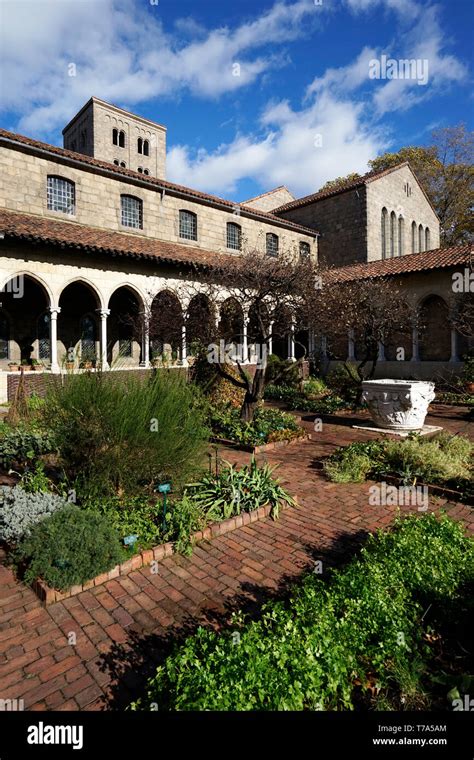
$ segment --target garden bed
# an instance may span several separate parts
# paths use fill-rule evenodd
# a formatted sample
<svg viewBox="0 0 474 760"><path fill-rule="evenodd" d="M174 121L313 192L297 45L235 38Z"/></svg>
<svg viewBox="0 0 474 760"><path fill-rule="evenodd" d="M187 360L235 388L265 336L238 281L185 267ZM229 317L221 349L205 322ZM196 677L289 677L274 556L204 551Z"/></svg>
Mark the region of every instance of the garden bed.
<svg viewBox="0 0 474 760"><path fill-rule="evenodd" d="M40 579L33 582L32 588L40 600L47 606L103 584L118 577L125 576L131 572L150 565L154 561L158 561L177 553L173 542L166 542L150 549L144 550L117 565L109 571L78 585L73 586L68 590L63 592L50 587ZM269 504L249 512L245 512L219 522L214 522L202 530L194 532L190 538L193 543L214 538L228 533L239 528L269 517L273 506ZM280 503L280 509L285 508L286 504Z"/></svg>
<svg viewBox="0 0 474 760"><path fill-rule="evenodd" d="M243 444L229 439L213 437L209 438L211 443L231 448L238 450L255 454L284 447L307 440L311 440L311 435L306 433L302 428L300 435L289 440L275 441L260 445Z"/></svg>

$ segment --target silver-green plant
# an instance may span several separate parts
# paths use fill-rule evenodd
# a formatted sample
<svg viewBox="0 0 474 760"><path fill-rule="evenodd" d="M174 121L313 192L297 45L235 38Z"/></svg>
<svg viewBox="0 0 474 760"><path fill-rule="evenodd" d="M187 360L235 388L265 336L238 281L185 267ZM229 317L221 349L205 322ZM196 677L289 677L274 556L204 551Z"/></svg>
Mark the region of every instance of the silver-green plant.
<svg viewBox="0 0 474 760"><path fill-rule="evenodd" d="M7 486L0 486L0 540L10 544L15 544L28 535L32 527L40 521L49 517L67 504L66 500L54 494L41 492L33 493L28 493L18 486L13 487Z"/></svg>

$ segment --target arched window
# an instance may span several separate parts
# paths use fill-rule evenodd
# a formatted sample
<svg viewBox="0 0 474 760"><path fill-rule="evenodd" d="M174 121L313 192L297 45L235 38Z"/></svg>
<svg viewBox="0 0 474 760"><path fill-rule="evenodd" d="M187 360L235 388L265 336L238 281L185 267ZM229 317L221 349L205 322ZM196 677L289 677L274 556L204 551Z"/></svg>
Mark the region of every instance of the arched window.
<svg viewBox="0 0 474 760"><path fill-rule="evenodd" d="M114 159L113 163L115 164L113 165L119 166L119 161L118 159Z"/></svg>
<svg viewBox="0 0 474 760"><path fill-rule="evenodd" d="M279 239L277 235L273 233L266 233L266 251L267 255L274 256L278 256L279 248Z"/></svg>
<svg viewBox="0 0 474 760"><path fill-rule="evenodd" d="M299 250L300 258L302 259L309 258L310 256L310 247L309 243L302 241L301 241L299 245Z"/></svg>
<svg viewBox="0 0 474 760"><path fill-rule="evenodd" d="M113 145L114 145L118 146L119 142L118 137L118 130L117 128L113 128L112 133L112 139Z"/></svg>
<svg viewBox="0 0 474 760"><path fill-rule="evenodd" d="M182 238L192 240L197 240L197 216L192 212L185 210L179 210L179 236Z"/></svg>
<svg viewBox="0 0 474 760"><path fill-rule="evenodd" d="M149 142L148 140L144 140L143 143L143 153L145 156L149 156Z"/></svg>
<svg viewBox="0 0 474 760"><path fill-rule="evenodd" d="M128 195L121 195L121 225L132 228L137 228L141 229L143 226L142 201L138 198Z"/></svg>
<svg viewBox="0 0 474 760"><path fill-rule="evenodd" d="M89 314L82 317L80 325L81 339L81 361L92 361L96 359L96 325L94 319Z"/></svg>
<svg viewBox="0 0 474 760"><path fill-rule="evenodd" d="M143 174L149 176L150 173L148 169L145 168L143 171Z"/></svg>
<svg viewBox="0 0 474 760"><path fill-rule="evenodd" d="M428 227L427 227L425 231L425 250L427 251L431 250L430 233L430 231Z"/></svg>
<svg viewBox="0 0 474 760"><path fill-rule="evenodd" d="M381 247L382 259L385 259L387 256L387 219L388 213L386 208L383 208L381 215Z"/></svg>
<svg viewBox="0 0 474 760"><path fill-rule="evenodd" d="M413 221L412 224L411 228L412 238L411 245L412 253L416 253L417 251L417 227L416 222Z"/></svg>
<svg viewBox="0 0 474 760"><path fill-rule="evenodd" d="M424 238L423 227L420 223L418 230L418 239L419 237L418 248L419 252L421 252L425 250L424 245Z"/></svg>
<svg viewBox="0 0 474 760"><path fill-rule="evenodd" d="M229 222L227 225L227 248L235 250L241 250L241 226L233 222Z"/></svg>
<svg viewBox="0 0 474 760"><path fill-rule="evenodd" d="M142 154L143 150L143 138L139 137L137 143L137 150L139 154Z"/></svg>
<svg viewBox="0 0 474 760"><path fill-rule="evenodd" d="M126 163L123 161L120 162L120 167L122 168L126 168Z"/></svg>
<svg viewBox="0 0 474 760"><path fill-rule="evenodd" d="M420 324L421 322L419 341L420 355L421 361L448 361L451 354L451 330L449 322L449 312L447 303L439 296L434 294L427 297L423 302L420 309Z"/></svg>
<svg viewBox="0 0 474 760"><path fill-rule="evenodd" d="M143 173L143 169L142 167L138 167L138 173Z"/></svg>
<svg viewBox="0 0 474 760"><path fill-rule="evenodd" d="M7 318L4 314L0 314L0 359L9 359L9 322Z"/></svg>
<svg viewBox="0 0 474 760"><path fill-rule="evenodd" d="M72 215L75 214L75 184L69 180L58 176L48 175L47 180L47 206L48 210L56 211Z"/></svg>
<svg viewBox="0 0 474 760"><path fill-rule="evenodd" d="M122 130L121 129L118 136L119 142L118 141L119 147L124 148L125 146L125 132Z"/></svg>
<svg viewBox="0 0 474 760"><path fill-rule="evenodd" d="M396 249L396 214L392 210L390 217L390 257L394 258Z"/></svg>
<svg viewBox="0 0 474 760"><path fill-rule="evenodd" d="M37 326L38 348L38 358L41 360L49 360L51 355L50 348L51 347L50 340L50 312L43 312L38 319Z"/></svg>
<svg viewBox="0 0 474 760"><path fill-rule="evenodd" d="M401 215L398 220L398 255L401 256L404 254L404 220Z"/></svg>

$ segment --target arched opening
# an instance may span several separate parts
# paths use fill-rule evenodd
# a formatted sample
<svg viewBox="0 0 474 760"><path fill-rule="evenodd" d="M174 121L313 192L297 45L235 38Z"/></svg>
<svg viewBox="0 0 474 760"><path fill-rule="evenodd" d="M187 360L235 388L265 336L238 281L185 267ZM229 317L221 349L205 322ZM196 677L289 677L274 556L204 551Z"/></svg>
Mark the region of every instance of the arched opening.
<svg viewBox="0 0 474 760"><path fill-rule="evenodd" d="M272 333L273 337L272 344L272 353L284 360L288 359L289 354L288 347L289 337L291 333L292 315L291 311L286 305L280 305L273 311L273 322Z"/></svg>
<svg viewBox="0 0 474 760"><path fill-rule="evenodd" d="M233 343L237 344L241 343L243 324L243 311L240 305L236 299L231 297L224 301L221 306L219 314L220 318L218 328L219 337L223 339L226 343Z"/></svg>
<svg viewBox="0 0 474 760"><path fill-rule="evenodd" d="M137 143L137 150L139 154L142 154L143 152L143 138L141 137L139 137Z"/></svg>
<svg viewBox="0 0 474 760"><path fill-rule="evenodd" d="M177 360L181 354L181 348L183 317L181 305L176 295L170 291L164 290L157 294L152 302L149 327L150 345L150 352L152 361L162 361L166 363L171 363Z"/></svg>
<svg viewBox="0 0 474 760"><path fill-rule="evenodd" d="M7 370L8 361L17 365L22 363L27 366L36 363L46 366L50 365L50 354L40 356L38 337L38 322L41 315L47 311L50 304L50 299L44 286L29 275L20 274L13 277L5 284L1 295L0 318L0 366Z"/></svg>
<svg viewBox="0 0 474 760"><path fill-rule="evenodd" d="M191 300L187 309L186 330L187 352L191 357L196 355L200 347L206 348L213 341L216 336L215 317L215 311L208 297L204 294L197 294Z"/></svg>
<svg viewBox="0 0 474 760"><path fill-rule="evenodd" d="M431 250L430 230L429 230L428 226L425 231L425 250L427 251Z"/></svg>
<svg viewBox="0 0 474 760"><path fill-rule="evenodd" d="M118 137L119 143L119 147L124 148L125 146L125 132L122 130L120 130Z"/></svg>
<svg viewBox="0 0 474 760"><path fill-rule="evenodd" d="M418 228L418 250L419 252L423 252L425 250L424 246L425 238L424 240L424 235L423 226L420 224Z"/></svg>
<svg viewBox="0 0 474 760"><path fill-rule="evenodd" d="M61 311L58 318L58 360L61 367L68 363L73 363L75 367L94 364L99 356L99 322L97 311L100 307L100 301L93 288L83 281L75 281L64 288L59 299L59 304Z"/></svg>
<svg viewBox="0 0 474 760"><path fill-rule="evenodd" d="M390 256L392 259L395 255L396 249L396 217L395 212L392 211L390 217Z"/></svg>
<svg viewBox="0 0 474 760"><path fill-rule="evenodd" d="M398 220L398 256L404 255L404 220L401 215Z"/></svg>
<svg viewBox="0 0 474 760"><path fill-rule="evenodd" d="M440 297L436 295L430 295L423 301L420 311L420 359L427 361L448 361L451 354L451 330L448 319L448 307L445 301Z"/></svg>
<svg viewBox="0 0 474 760"><path fill-rule="evenodd" d="M111 366L138 366L141 359L142 318L140 312L143 312L143 305L140 299L131 288L124 286L118 288L109 299L110 314L107 321L108 341L108 352L107 360Z"/></svg>
<svg viewBox="0 0 474 760"><path fill-rule="evenodd" d="M411 227L411 247L412 253L416 253L417 251L417 226L415 221L413 221Z"/></svg>
<svg viewBox="0 0 474 760"><path fill-rule="evenodd" d="M143 153L145 156L149 156L149 141L145 139L143 142Z"/></svg>
<svg viewBox="0 0 474 760"><path fill-rule="evenodd" d="M267 356L270 349L268 338L270 331L270 316L266 305L261 301L252 304L249 310L247 333L249 362L252 364L261 364L266 353Z"/></svg>
<svg viewBox="0 0 474 760"><path fill-rule="evenodd" d="M388 213L386 208L383 208L381 214L381 251L382 259L385 259L387 256L387 221Z"/></svg>

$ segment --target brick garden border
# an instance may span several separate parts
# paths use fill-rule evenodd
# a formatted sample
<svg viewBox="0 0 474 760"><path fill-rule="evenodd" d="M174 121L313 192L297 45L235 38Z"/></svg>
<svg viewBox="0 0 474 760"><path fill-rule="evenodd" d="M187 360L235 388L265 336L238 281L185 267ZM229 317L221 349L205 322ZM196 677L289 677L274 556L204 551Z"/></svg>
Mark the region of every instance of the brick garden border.
<svg viewBox="0 0 474 760"><path fill-rule="evenodd" d="M120 576L124 576L133 571L149 565L153 561L157 561L176 553L172 542L168 542L144 551L117 565L109 571L81 584L72 586L69 590L62 592L50 587L39 578L30 585L45 607L54 603L76 595L82 592L105 583ZM202 530L191 534L191 540L197 542L203 540L209 540L268 517L272 509L271 505L266 505L250 512L243 512L239 515L217 522L212 523ZM286 502L281 502L280 510L287 508Z"/></svg>
<svg viewBox="0 0 474 760"><path fill-rule="evenodd" d="M303 432L303 434L289 440L271 442L257 446L253 446L249 444L241 444L231 440L222 438L212 437L209 438L210 443L249 453L256 454L271 450L288 446L296 443L300 443L306 440L311 440L311 435Z"/></svg>

